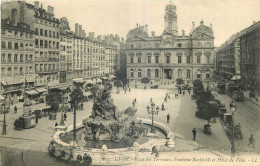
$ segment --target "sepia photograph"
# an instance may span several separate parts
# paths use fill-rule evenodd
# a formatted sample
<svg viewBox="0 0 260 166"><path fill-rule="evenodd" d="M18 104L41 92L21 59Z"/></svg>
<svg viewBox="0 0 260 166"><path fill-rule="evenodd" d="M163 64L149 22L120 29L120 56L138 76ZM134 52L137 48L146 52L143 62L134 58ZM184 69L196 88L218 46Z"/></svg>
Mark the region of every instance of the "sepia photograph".
<svg viewBox="0 0 260 166"><path fill-rule="evenodd" d="M38 1L28 0L1 0L1 37L0 122L0 166L120 166L124 165L143 166L260 166L260 161L260 86L260 0L42 0Z"/></svg>

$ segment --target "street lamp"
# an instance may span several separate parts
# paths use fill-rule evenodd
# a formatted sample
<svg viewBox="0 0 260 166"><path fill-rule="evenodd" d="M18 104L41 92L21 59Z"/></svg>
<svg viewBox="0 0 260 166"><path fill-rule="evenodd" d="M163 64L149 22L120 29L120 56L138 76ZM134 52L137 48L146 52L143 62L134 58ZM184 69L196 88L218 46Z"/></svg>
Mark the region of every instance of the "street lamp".
<svg viewBox="0 0 260 166"><path fill-rule="evenodd" d="M150 132L152 133L156 133L154 126L154 114L158 115L159 110L159 106L156 107L156 109L155 109L155 105L153 101L151 104L151 108L148 104L147 108L146 106L148 114L152 114L152 127Z"/></svg>
<svg viewBox="0 0 260 166"><path fill-rule="evenodd" d="M62 99L62 104L60 108L61 110L61 115L60 126L64 126L65 124L64 123L63 112L65 108L64 105L65 100L64 93Z"/></svg>
<svg viewBox="0 0 260 166"><path fill-rule="evenodd" d="M231 148L231 157L234 158L235 156L235 150L234 135L234 114L236 110L236 106L234 105L233 105L230 110L231 110L232 116L232 133Z"/></svg>
<svg viewBox="0 0 260 166"><path fill-rule="evenodd" d="M7 134L6 127L7 127L5 113L6 115L6 108L5 104L2 105L2 109L4 113L3 127L2 134L2 135L6 135Z"/></svg>

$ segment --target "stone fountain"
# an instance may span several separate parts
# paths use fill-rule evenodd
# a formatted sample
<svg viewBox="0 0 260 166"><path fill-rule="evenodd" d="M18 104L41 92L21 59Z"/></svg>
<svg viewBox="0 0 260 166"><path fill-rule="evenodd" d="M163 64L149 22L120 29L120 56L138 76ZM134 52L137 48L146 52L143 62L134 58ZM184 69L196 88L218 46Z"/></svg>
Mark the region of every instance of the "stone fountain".
<svg viewBox="0 0 260 166"><path fill-rule="evenodd" d="M88 118L83 120L83 124L85 128L85 140L93 140L99 141L103 140L120 141L122 138L127 137L138 138L141 133L144 129L141 122L136 119L135 114L137 110L129 106L125 111L119 112L114 104L109 91L107 87L104 89L99 89L96 95L93 105L92 115Z"/></svg>

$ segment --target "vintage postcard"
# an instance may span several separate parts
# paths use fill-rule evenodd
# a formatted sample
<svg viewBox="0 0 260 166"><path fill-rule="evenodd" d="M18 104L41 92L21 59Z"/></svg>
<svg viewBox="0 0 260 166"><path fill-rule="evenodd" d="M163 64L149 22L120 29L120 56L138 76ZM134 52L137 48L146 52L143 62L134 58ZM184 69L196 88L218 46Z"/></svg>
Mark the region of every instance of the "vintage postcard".
<svg viewBox="0 0 260 166"><path fill-rule="evenodd" d="M38 166L121 165L145 166L158 165L196 166L209 165L260 166L260 160L260 102L258 98L260 93L260 0L255 0L53 0L33 1L25 0L1 0L1 55L0 106L0 166Z"/></svg>

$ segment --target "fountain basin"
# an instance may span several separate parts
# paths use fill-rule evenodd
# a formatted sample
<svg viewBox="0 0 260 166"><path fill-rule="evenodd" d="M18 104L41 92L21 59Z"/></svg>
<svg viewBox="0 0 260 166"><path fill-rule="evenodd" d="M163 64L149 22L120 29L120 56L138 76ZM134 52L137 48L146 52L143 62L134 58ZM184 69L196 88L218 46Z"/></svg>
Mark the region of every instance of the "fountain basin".
<svg viewBox="0 0 260 166"><path fill-rule="evenodd" d="M166 136L166 139L157 139L151 138L146 142L142 144L134 143L133 147L117 148L93 148L88 148L80 146L75 146L75 147L71 144L64 142L60 139L60 135L73 131L73 125L69 126L63 131L58 131L53 135L53 139L49 146L49 151L51 155L58 158L63 160L67 160L76 161L78 156L84 156L85 153L91 156L93 165L120 165L134 163L138 162L137 158L143 153L147 153L147 152L151 153L152 147L155 146L159 147L165 145L173 149L174 149L175 145L175 138L174 134L169 127L165 124L160 122L154 121L154 126L159 129L163 131ZM152 121L148 119L140 118L136 118L146 125L151 125ZM82 121L76 125L76 129L84 128ZM127 159L120 161L116 160L116 157L123 157Z"/></svg>

